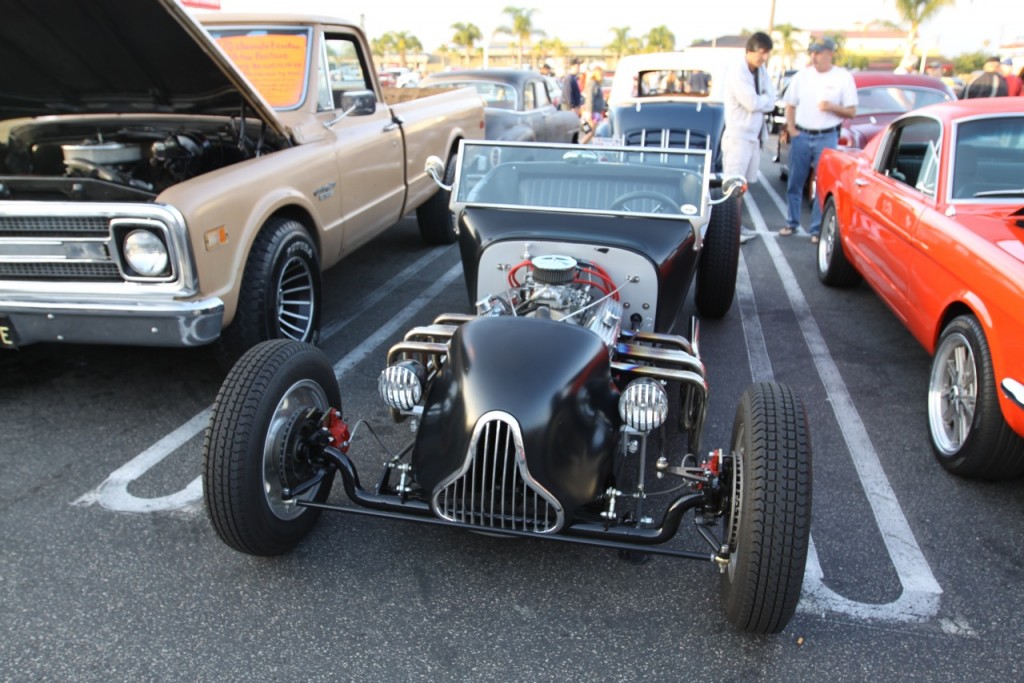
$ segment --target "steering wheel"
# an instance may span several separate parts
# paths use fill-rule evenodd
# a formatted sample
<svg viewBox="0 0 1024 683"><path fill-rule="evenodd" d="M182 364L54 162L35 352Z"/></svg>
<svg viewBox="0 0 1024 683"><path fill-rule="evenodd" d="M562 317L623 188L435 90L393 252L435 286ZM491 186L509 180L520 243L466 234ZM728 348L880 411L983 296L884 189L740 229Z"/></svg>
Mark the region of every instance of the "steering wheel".
<svg viewBox="0 0 1024 683"><path fill-rule="evenodd" d="M656 202L654 208L645 213L679 213L678 203L664 194L651 190L639 190L622 194L613 201L610 207L611 210L623 210L629 212L635 212L641 210L638 208L629 208L630 203L644 200Z"/></svg>

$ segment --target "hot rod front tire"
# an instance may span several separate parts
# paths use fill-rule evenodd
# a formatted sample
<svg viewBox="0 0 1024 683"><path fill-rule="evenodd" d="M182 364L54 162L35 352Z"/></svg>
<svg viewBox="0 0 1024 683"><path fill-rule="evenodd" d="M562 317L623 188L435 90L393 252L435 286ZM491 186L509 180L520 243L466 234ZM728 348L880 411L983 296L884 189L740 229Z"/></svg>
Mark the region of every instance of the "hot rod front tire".
<svg viewBox="0 0 1024 683"><path fill-rule="evenodd" d="M322 413L332 407L341 409L340 391L330 362L322 352L308 344L286 340L274 340L259 344L245 353L231 370L218 393L204 438L203 453L203 485L205 505L215 531L226 544L241 552L262 556L280 555L292 549L311 530L319 515L319 510L296 505L282 498L283 472L301 473L306 466L290 438L300 426L303 412L312 408ZM332 476L328 475L320 484L300 498L323 502L331 490Z"/></svg>
<svg viewBox="0 0 1024 683"><path fill-rule="evenodd" d="M928 391L928 411L930 439L935 457L946 470L960 476L991 480L1018 478L1024 473L1024 442L1007 424L1000 408L990 349L982 327L974 316L964 315L953 319L943 330L933 358Z"/></svg>
<svg viewBox="0 0 1024 683"><path fill-rule="evenodd" d="M417 221L421 236L425 243L433 245L453 244L457 238L457 233L453 217L449 208L451 194L449 190L439 188L433 196L416 209ZM457 159L454 153L447 161L444 177L444 184L451 186L455 179L456 163Z"/></svg>
<svg viewBox="0 0 1024 683"><path fill-rule="evenodd" d="M810 538L811 504L811 456L810 439L803 405L788 386L770 383L752 385L743 395L737 408L732 433L733 464L728 486L730 500L726 516L726 542L729 548L729 563L722 575L722 596L727 619L737 627L747 632L763 634L779 632L786 626L799 601Z"/></svg>
<svg viewBox="0 0 1024 683"><path fill-rule="evenodd" d="M695 301L699 314L707 318L721 318L730 310L735 293L740 244L741 224L741 195L733 195L724 202L713 207L708 227L704 238L696 280ZM715 188L711 194L716 198L721 196L721 191Z"/></svg>

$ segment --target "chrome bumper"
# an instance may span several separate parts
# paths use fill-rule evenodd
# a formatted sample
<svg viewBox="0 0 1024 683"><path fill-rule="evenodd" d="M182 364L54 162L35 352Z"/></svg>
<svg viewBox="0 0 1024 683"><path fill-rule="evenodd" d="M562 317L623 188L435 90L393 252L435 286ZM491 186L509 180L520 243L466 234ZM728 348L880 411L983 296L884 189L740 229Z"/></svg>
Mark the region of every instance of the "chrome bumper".
<svg viewBox="0 0 1024 683"><path fill-rule="evenodd" d="M36 301L0 300L0 334L1 348L12 348L42 342L179 347L192 347L211 343L219 337L222 327L224 305L220 298L213 297L202 300L182 302L174 301L61 302L51 303Z"/></svg>

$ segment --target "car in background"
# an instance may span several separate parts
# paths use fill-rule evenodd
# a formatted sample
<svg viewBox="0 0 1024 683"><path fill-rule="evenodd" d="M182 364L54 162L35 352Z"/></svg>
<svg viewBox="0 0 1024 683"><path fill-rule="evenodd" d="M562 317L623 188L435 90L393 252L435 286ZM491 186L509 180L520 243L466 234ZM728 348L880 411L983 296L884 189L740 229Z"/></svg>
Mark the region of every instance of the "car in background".
<svg viewBox="0 0 1024 683"><path fill-rule="evenodd" d="M862 149L824 150L818 166L817 187L823 206L822 234L817 253L818 277L829 286L851 286L864 278L933 357L925 399L932 450L943 467L958 475L988 479L1012 478L1024 475L1024 232L1024 111L1015 98L986 98L940 104L901 116Z"/></svg>
<svg viewBox="0 0 1024 683"><path fill-rule="evenodd" d="M577 142L580 134L580 119L572 111L561 111L552 99L549 79L534 71L509 69L477 69L433 74L423 79L420 85L425 88L474 88L484 100L486 125L485 138L491 140L530 142Z"/></svg>
<svg viewBox="0 0 1024 683"><path fill-rule="evenodd" d="M771 134L778 134L785 125L785 104L782 96L797 70L793 69L788 69L779 73L775 79L775 89L778 94L774 110L766 116L768 128Z"/></svg>
<svg viewBox="0 0 1024 683"><path fill-rule="evenodd" d="M956 99L952 89L939 79L919 74L899 74L888 72L864 71L852 72L858 96L858 104L855 117L842 121L839 133L839 146L861 148L892 120L907 112L929 105ZM786 181L789 171L789 142L780 134L775 161L780 164L780 177ZM812 196L814 172L808 178L808 196ZM783 105L783 128L785 122Z"/></svg>

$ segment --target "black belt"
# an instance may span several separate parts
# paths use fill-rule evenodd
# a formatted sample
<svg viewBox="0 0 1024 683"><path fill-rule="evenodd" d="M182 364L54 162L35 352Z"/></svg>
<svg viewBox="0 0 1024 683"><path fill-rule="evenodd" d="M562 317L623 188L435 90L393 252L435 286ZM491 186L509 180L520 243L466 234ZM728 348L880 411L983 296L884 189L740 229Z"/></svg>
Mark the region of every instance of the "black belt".
<svg viewBox="0 0 1024 683"><path fill-rule="evenodd" d="M820 135L833 133L838 131L840 127L838 125L830 128L824 129L808 129L797 125L796 127L798 131L809 134L814 135Z"/></svg>

